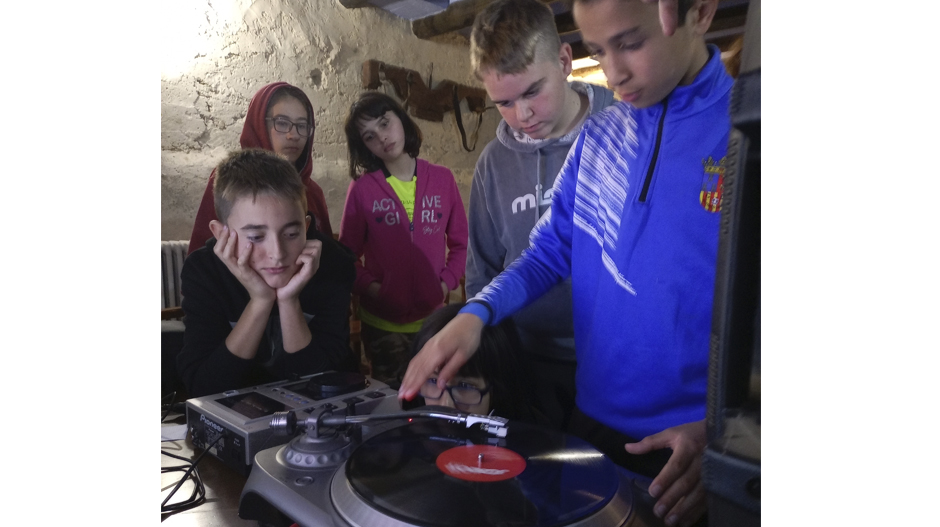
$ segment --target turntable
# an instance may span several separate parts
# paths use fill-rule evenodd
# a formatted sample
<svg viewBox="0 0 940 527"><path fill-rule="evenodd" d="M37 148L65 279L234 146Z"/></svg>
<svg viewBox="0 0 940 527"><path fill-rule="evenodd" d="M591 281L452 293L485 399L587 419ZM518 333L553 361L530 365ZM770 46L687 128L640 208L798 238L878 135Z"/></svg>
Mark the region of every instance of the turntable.
<svg viewBox="0 0 940 527"><path fill-rule="evenodd" d="M621 468L582 439L537 426L495 417L460 413L444 407L422 407L415 411L353 416L335 415L324 410L310 415L301 423L293 412L276 413L270 426L284 433L304 432L285 445L260 451L240 499L239 516L268 523L296 523L305 527L514 526L549 526L614 527L663 525L652 513L653 500L646 491L650 480Z"/></svg>
<svg viewBox="0 0 940 527"><path fill-rule="evenodd" d="M395 391L385 384L357 373L329 371L305 376L298 379L282 381L191 399L186 402L187 426L195 447L206 451L243 475L250 473L255 455L262 450L288 442L289 438L278 439L269 425L272 416L277 412L289 411L301 417L317 411L331 410L348 414L375 412L394 403L393 410L399 410Z"/></svg>

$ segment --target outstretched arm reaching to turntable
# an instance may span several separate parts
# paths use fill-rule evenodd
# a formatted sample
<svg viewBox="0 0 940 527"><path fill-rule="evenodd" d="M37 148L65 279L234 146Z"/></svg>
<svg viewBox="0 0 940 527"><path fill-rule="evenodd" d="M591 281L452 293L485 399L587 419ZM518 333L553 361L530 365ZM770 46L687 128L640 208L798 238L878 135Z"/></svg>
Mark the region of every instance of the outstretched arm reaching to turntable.
<svg viewBox="0 0 940 527"><path fill-rule="evenodd" d="M667 525L690 525L701 517L705 510L705 491L701 480L702 456L707 442L705 420L670 427L659 433L649 436L638 442L625 444L626 451L631 454L645 454L657 449L670 448L674 451L666 464L651 484L649 490L650 495L658 499L654 509L656 516L665 519Z"/></svg>
<svg viewBox="0 0 940 527"><path fill-rule="evenodd" d="M469 313L461 313L448 323L444 328L431 338L409 364L399 392L399 399L411 400L416 396L422 384L437 370L438 385L444 387L450 379L454 377L460 369L478 349L484 322L480 317Z"/></svg>

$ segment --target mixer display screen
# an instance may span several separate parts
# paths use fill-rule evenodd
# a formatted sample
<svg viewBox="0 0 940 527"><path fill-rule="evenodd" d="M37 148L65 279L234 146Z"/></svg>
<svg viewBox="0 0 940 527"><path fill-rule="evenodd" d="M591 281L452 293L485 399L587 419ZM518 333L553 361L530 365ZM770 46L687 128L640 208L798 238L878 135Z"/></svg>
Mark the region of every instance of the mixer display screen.
<svg viewBox="0 0 940 527"><path fill-rule="evenodd" d="M217 402L250 419L255 419L261 417L272 415L276 412L284 411L288 409L284 403L267 397L255 392L249 392L228 397L216 400Z"/></svg>

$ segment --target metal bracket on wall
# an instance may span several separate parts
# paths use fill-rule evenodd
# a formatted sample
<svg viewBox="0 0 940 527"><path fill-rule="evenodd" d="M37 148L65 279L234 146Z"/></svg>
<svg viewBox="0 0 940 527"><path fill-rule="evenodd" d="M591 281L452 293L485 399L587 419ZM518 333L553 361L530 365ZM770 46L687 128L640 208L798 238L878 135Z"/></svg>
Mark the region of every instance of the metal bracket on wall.
<svg viewBox="0 0 940 527"><path fill-rule="evenodd" d="M389 65L377 60L366 60L362 66L362 86L366 89L377 89L383 81L389 82L405 108L413 116L424 120L442 122L446 112L455 111L456 120L462 136L464 149L471 152L473 147L468 147L459 106L461 100L466 99L468 109L478 115L481 122L485 106L486 91L482 89L459 84L449 80L440 81L434 88L430 88L423 80L418 72L401 67Z"/></svg>

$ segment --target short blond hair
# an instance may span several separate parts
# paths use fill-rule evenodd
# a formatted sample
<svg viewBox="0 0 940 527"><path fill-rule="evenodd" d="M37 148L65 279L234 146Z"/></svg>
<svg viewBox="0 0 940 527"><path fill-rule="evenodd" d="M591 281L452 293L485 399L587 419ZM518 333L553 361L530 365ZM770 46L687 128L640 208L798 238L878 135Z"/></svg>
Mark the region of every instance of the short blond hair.
<svg viewBox="0 0 940 527"><path fill-rule="evenodd" d="M306 193L304 185L295 167L288 161L269 151L261 149L245 149L232 152L216 167L213 187L214 203L217 217L222 223L226 223L235 203L239 198L248 197L256 198L260 194L272 195L290 202L297 202L303 211L307 211Z"/></svg>
<svg viewBox="0 0 940 527"><path fill-rule="evenodd" d="M471 64L474 75L481 80L484 73L493 70L500 74L520 74L535 62L542 60L554 60L558 55L561 45L552 10L545 4L537 0L499 0L486 6L477 16L471 29L470 44Z"/></svg>

